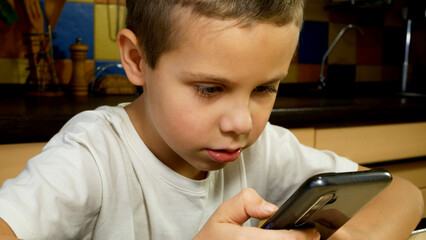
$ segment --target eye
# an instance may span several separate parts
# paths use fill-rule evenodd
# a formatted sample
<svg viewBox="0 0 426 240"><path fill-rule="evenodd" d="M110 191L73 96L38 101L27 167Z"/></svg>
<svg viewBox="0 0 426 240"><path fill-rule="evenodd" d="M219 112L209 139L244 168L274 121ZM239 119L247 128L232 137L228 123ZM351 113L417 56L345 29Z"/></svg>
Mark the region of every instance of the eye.
<svg viewBox="0 0 426 240"><path fill-rule="evenodd" d="M223 88L219 86L207 85L196 85L195 88L197 93L203 97L213 97L218 94L222 92L223 90Z"/></svg>
<svg viewBox="0 0 426 240"><path fill-rule="evenodd" d="M277 88L274 86L260 86L256 87L253 91L254 93L262 95L270 94L273 93L271 94L277 93Z"/></svg>

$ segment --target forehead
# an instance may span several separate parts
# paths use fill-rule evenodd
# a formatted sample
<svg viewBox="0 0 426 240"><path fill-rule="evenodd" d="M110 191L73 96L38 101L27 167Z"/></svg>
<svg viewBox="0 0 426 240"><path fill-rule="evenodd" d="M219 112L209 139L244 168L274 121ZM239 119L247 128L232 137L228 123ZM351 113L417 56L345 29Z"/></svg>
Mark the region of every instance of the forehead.
<svg viewBox="0 0 426 240"><path fill-rule="evenodd" d="M224 76L228 79L242 80L243 79L254 78L262 81L286 75L291 60L298 41L299 28L293 23L282 26L270 23L257 23L250 25L241 25L235 20L223 20L201 16L186 15L179 20L180 30L179 39L175 48L162 55L159 60L159 68L162 64L163 60L168 59L168 63L173 62L173 66L182 70L190 72L192 71L206 73L210 75ZM170 71L170 63L168 68Z"/></svg>
<svg viewBox="0 0 426 240"><path fill-rule="evenodd" d="M216 17L210 17L192 12L192 8L184 7L175 7L172 16L171 29L172 29L170 37L171 43L171 49L176 48L183 47L188 44L189 41L212 40L217 36L226 34L230 35L241 34L245 34L249 35L255 33L259 33L259 29L271 30L276 29L291 29L291 31L281 31L283 37L287 38L287 35L295 36L298 38L300 29L295 22L291 22L285 25L280 26L272 22L260 22L229 18L225 19ZM269 32L265 32L257 36L267 36ZM258 25L269 26L266 28L257 28Z"/></svg>

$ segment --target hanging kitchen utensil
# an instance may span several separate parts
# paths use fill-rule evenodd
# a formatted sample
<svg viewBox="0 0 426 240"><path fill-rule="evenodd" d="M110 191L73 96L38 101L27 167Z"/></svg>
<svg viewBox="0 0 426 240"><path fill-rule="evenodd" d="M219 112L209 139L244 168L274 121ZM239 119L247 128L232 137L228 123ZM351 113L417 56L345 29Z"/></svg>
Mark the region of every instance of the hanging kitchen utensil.
<svg viewBox="0 0 426 240"><path fill-rule="evenodd" d="M43 21L43 17L40 6L39 0L24 0L25 8L32 26L33 27L31 33L24 34L25 40L28 50L26 57L29 59L29 65L28 69L30 72L26 82L27 88L27 94L31 95L52 96L62 96L64 93L59 86L55 68L52 43L52 31L58 20L66 1L64 0L45 0L45 8L44 14L48 32L44 32Z"/></svg>
<svg viewBox="0 0 426 240"><path fill-rule="evenodd" d="M45 0L45 4L44 8L45 12L45 15L47 26L50 26L51 30L53 31L58 21L61 14L63 8L65 4L66 0Z"/></svg>
<svg viewBox="0 0 426 240"><path fill-rule="evenodd" d="M25 0L23 1L28 18L31 25L31 29L30 32L33 33L39 34L44 32L44 26L43 28L44 23L43 18L43 14L40 6L40 2L37 0Z"/></svg>

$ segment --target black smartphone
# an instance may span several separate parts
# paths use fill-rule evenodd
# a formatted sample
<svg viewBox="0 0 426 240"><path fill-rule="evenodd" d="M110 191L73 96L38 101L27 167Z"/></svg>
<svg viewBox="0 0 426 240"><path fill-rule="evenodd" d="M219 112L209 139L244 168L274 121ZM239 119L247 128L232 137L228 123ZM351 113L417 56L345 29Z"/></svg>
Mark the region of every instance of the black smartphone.
<svg viewBox="0 0 426 240"><path fill-rule="evenodd" d="M361 209L365 205L390 184L392 180L392 176L388 171L380 169L381 170L373 170L353 172L335 173L323 173L311 177L302 184L298 189L279 209L273 216L261 226L265 229L290 229L315 228L321 233L321 239L327 239Z"/></svg>

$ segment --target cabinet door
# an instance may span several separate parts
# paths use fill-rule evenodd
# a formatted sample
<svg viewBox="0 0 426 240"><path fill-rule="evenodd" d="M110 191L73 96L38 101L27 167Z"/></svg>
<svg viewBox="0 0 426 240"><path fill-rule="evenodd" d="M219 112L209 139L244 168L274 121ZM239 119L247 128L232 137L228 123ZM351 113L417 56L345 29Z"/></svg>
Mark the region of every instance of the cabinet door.
<svg viewBox="0 0 426 240"><path fill-rule="evenodd" d="M30 158L41 152L42 149L45 143L24 143L20 144L4 144L0 145L0 186L6 179L15 177L24 169L27 162Z"/></svg>
<svg viewBox="0 0 426 240"><path fill-rule="evenodd" d="M402 159L417 157L422 156L426 156L426 122L410 123L366 126L335 128L319 129L316 130L316 148L331 150L338 154L349 158L361 164Z"/></svg>
<svg viewBox="0 0 426 240"><path fill-rule="evenodd" d="M295 128L289 130L296 136L300 143L310 147L315 147L315 129L313 128Z"/></svg>

